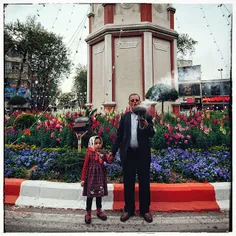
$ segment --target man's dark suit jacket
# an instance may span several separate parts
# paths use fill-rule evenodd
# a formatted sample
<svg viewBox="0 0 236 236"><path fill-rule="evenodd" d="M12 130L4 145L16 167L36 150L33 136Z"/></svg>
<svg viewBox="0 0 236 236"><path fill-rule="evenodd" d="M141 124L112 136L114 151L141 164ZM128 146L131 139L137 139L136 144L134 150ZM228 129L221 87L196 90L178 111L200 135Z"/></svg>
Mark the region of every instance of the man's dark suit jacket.
<svg viewBox="0 0 236 236"><path fill-rule="evenodd" d="M117 132L116 140L115 141L113 146L112 147L112 153L114 157L115 155L119 148L120 148L120 158L123 165L125 161L127 156L127 150L130 144L131 136L131 112L127 112L121 116L121 118ZM151 148L150 138L154 136L155 132L153 127L152 116L148 115L146 115L146 119L148 123L148 126L143 129L140 129L138 125L137 130L137 135L139 150L140 155L141 159L150 161L151 159L151 155L150 146Z"/></svg>

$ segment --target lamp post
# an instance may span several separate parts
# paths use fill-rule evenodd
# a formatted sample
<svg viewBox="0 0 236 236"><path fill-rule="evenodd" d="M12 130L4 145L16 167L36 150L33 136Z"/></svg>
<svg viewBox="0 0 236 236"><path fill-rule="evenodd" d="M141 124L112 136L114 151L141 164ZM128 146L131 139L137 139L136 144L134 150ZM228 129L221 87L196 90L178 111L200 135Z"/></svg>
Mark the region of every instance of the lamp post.
<svg viewBox="0 0 236 236"><path fill-rule="evenodd" d="M221 81L222 79L222 73L223 69L221 68L217 70L220 71L221 77Z"/></svg>
<svg viewBox="0 0 236 236"><path fill-rule="evenodd" d="M223 69L221 68L217 70L220 72L221 76L221 81L222 79L222 73ZM224 109L224 93L222 97L223 97L223 111Z"/></svg>
<svg viewBox="0 0 236 236"><path fill-rule="evenodd" d="M37 107L38 103L38 80L36 80L35 83L34 87L34 91L35 95L33 96L36 96L34 100L34 108L39 108Z"/></svg>

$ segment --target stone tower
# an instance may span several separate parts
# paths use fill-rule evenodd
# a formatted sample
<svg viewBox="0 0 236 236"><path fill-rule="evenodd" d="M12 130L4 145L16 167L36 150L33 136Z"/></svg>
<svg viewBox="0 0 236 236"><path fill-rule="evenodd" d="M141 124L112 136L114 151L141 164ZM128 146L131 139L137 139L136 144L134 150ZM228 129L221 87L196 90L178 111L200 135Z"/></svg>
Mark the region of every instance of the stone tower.
<svg viewBox="0 0 236 236"><path fill-rule="evenodd" d="M145 94L150 87L157 83L164 83L171 84L174 88L177 74L177 62L176 51L178 34L174 29L174 17L175 9L169 4L151 4L143 3L139 4L129 3L116 3L110 4L91 4L88 16L89 20L89 34L86 40L88 47L88 64L87 97L87 105L92 105L93 108L100 108L102 105L106 109L114 108L119 111L124 110L128 104L128 96L132 93L138 93L143 101L145 98Z"/></svg>

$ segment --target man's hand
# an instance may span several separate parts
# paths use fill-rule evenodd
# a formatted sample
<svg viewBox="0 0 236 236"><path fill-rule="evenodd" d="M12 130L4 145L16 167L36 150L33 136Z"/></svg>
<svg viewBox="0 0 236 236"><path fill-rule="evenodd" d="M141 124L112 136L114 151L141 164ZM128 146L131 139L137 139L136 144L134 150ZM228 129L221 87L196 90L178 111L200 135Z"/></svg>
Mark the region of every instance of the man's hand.
<svg viewBox="0 0 236 236"><path fill-rule="evenodd" d="M84 181L81 181L81 185L83 188L84 184Z"/></svg>
<svg viewBox="0 0 236 236"><path fill-rule="evenodd" d="M140 122L141 127L145 128L146 126L147 128L148 124L147 120L143 119L141 119Z"/></svg>
<svg viewBox="0 0 236 236"><path fill-rule="evenodd" d="M114 158L114 157L112 153L113 152L109 152L107 159L110 164L113 160Z"/></svg>

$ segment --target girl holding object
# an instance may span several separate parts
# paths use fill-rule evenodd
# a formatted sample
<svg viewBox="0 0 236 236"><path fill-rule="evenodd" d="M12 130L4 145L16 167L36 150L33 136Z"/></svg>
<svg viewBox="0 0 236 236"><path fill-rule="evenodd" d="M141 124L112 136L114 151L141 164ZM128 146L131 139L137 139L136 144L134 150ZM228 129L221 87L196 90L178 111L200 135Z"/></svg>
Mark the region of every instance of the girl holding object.
<svg viewBox="0 0 236 236"><path fill-rule="evenodd" d="M97 216L102 220L107 220L107 216L101 211L102 205L102 197L108 195L107 185L106 170L103 164L105 162L110 163L112 162L112 158L102 151L102 138L99 136L92 136L89 141L88 147L84 162L81 179L81 185L83 188L83 196L87 196L86 205L86 209L87 213L85 216L85 223L90 225L91 221L91 212L93 197L96 197Z"/></svg>

